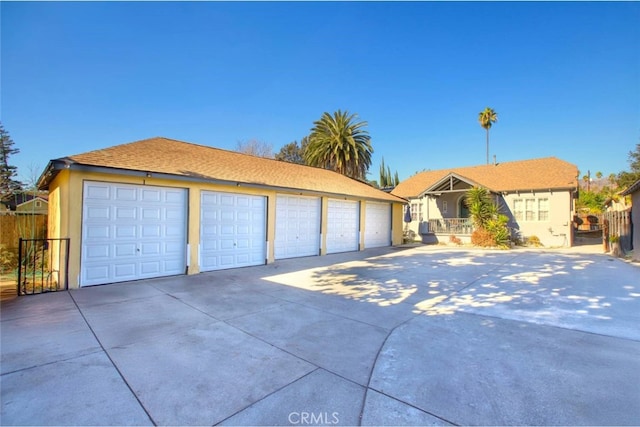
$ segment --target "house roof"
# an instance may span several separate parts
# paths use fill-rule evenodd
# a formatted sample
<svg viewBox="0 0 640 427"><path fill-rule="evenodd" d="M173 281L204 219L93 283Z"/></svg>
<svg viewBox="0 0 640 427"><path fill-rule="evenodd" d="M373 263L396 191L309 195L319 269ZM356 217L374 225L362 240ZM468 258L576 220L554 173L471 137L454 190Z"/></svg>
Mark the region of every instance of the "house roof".
<svg viewBox="0 0 640 427"><path fill-rule="evenodd" d="M60 169L73 169L96 170L109 173L125 173L143 176L150 174L154 176L195 181L228 183L236 185L266 186L309 191L327 194L362 197L368 199L396 202L406 202L396 196L384 192L364 183L329 170L279 161L161 137L147 139L52 160L39 180L39 186L45 189Z"/></svg>
<svg viewBox="0 0 640 427"><path fill-rule="evenodd" d="M5 197L1 203L11 210L15 210L17 206L27 203L35 199L38 199L48 204L48 193L28 194L30 193L15 193Z"/></svg>
<svg viewBox="0 0 640 427"><path fill-rule="evenodd" d="M640 191L640 179L639 179L628 187L627 189L623 190L620 194L623 196L631 194L637 191Z"/></svg>
<svg viewBox="0 0 640 427"><path fill-rule="evenodd" d="M449 176L482 186L494 192L507 192L558 189L576 189L578 172L577 166L554 157L543 158L467 167L421 172L400 183L391 193L404 198L418 197L429 189L444 181Z"/></svg>

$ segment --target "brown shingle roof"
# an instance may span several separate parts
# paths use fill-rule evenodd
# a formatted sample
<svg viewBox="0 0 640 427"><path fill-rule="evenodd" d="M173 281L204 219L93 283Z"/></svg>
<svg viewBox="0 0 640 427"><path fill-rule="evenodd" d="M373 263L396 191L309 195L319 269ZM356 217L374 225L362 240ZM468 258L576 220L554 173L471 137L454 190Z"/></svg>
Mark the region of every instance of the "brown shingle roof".
<svg viewBox="0 0 640 427"><path fill-rule="evenodd" d="M480 185L494 192L503 192L556 189L568 189L577 188L577 166L554 157L543 158L494 164L421 172L400 183L391 193L404 198L417 197L428 188L450 174L455 174L466 180Z"/></svg>
<svg viewBox="0 0 640 427"><path fill-rule="evenodd" d="M397 197L374 188L369 185L328 170L284 162L161 137L157 137L70 156L58 161L81 165L165 174L207 181L211 180L286 188L396 202L404 202Z"/></svg>

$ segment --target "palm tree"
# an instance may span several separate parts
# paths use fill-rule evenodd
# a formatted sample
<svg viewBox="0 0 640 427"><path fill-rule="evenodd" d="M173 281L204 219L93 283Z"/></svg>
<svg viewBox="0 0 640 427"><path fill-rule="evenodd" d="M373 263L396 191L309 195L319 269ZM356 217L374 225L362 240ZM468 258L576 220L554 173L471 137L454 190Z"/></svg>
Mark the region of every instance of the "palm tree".
<svg viewBox="0 0 640 427"><path fill-rule="evenodd" d="M479 113L478 120L482 127L486 129L486 161L489 165L489 130L494 122L496 122L498 118L497 114L492 108L486 107L483 111Z"/></svg>
<svg viewBox="0 0 640 427"><path fill-rule="evenodd" d="M371 164L371 157L373 150L368 133L364 128L368 123L364 121L356 122L357 114L351 114L339 110L332 115L325 112L319 120L315 122L309 137L309 144L305 152L305 159L308 165L330 169L347 176L361 180L365 180L366 174Z"/></svg>

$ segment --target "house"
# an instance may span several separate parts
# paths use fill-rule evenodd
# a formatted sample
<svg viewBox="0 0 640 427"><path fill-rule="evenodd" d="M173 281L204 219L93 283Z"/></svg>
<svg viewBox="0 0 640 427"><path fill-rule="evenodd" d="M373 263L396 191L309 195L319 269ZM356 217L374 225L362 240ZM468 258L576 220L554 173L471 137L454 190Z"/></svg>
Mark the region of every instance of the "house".
<svg viewBox="0 0 640 427"><path fill-rule="evenodd" d="M503 213L509 217L509 227L522 238L537 236L544 246L571 246L573 237L574 199L577 195L578 181L578 171L576 166L554 157L536 159L421 172L400 183L390 194L409 200L410 218L406 225L408 232L426 243L448 242L452 235L464 242L469 242L473 229L465 199L466 190L475 186L487 188Z"/></svg>
<svg viewBox="0 0 640 427"><path fill-rule="evenodd" d="M16 214L42 214L46 215L48 212L48 194L45 192L38 192L34 194L26 193L17 193L8 197L3 200L2 204L4 212L9 211Z"/></svg>
<svg viewBox="0 0 640 427"><path fill-rule="evenodd" d="M69 288L264 264L286 258L323 255L402 243L402 216L405 200L374 188L367 184L328 170L278 161L160 137L148 139L57 159L51 160L39 180L39 188L49 190L49 237L70 239L69 266Z"/></svg>
<svg viewBox="0 0 640 427"><path fill-rule="evenodd" d="M621 193L622 196L631 196L631 249L633 249L633 261L640 261L640 187L640 178Z"/></svg>

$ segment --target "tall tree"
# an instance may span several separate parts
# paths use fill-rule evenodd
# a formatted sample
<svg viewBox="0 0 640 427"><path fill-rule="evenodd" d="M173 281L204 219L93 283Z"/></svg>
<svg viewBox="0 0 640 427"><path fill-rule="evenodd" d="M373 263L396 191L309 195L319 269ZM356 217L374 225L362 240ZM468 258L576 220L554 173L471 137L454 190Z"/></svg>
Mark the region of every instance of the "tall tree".
<svg viewBox="0 0 640 427"><path fill-rule="evenodd" d="M493 124L498 120L498 116L496 112L492 109L487 106L484 110L479 113L478 120L481 125L486 131L486 161L489 165L489 130Z"/></svg>
<svg viewBox="0 0 640 427"><path fill-rule="evenodd" d="M382 158L381 161L379 173L380 183L380 188L385 188L397 186L399 183L399 178L398 173L399 172L395 171L395 175L392 176L390 166L385 165L384 158Z"/></svg>
<svg viewBox="0 0 640 427"><path fill-rule="evenodd" d="M631 171L624 171L620 172L617 176L617 183L620 189L624 189L631 185L640 178L640 142L636 147L635 151L630 151L628 154L628 159L630 166Z"/></svg>
<svg viewBox="0 0 640 427"><path fill-rule="evenodd" d="M236 151L242 153L251 155L259 157L270 158L274 158L272 146L273 145L254 139L247 141L237 141Z"/></svg>
<svg viewBox="0 0 640 427"><path fill-rule="evenodd" d="M280 150L275 156L276 160L305 165L306 164L304 154L308 145L308 137L304 136L302 139L300 144L296 141L290 143L283 146Z"/></svg>
<svg viewBox="0 0 640 427"><path fill-rule="evenodd" d="M330 169L342 174L359 180L366 181L366 175L370 166L373 149L370 142L371 138L366 130L367 122L363 121L357 121L358 115L339 110L332 115L325 112L319 120L315 122L310 135L309 144L305 153L305 161L310 165Z"/></svg>
<svg viewBox="0 0 640 427"><path fill-rule="evenodd" d="M14 178L17 176L17 167L9 164L9 156L19 153L19 149L13 147L14 143L9 134L0 122L0 200L3 200L14 193L21 190L22 184Z"/></svg>
<svg viewBox="0 0 640 427"><path fill-rule="evenodd" d="M628 154L628 159L631 169L632 172L636 172L640 173L640 143L637 143L635 151L630 151Z"/></svg>

